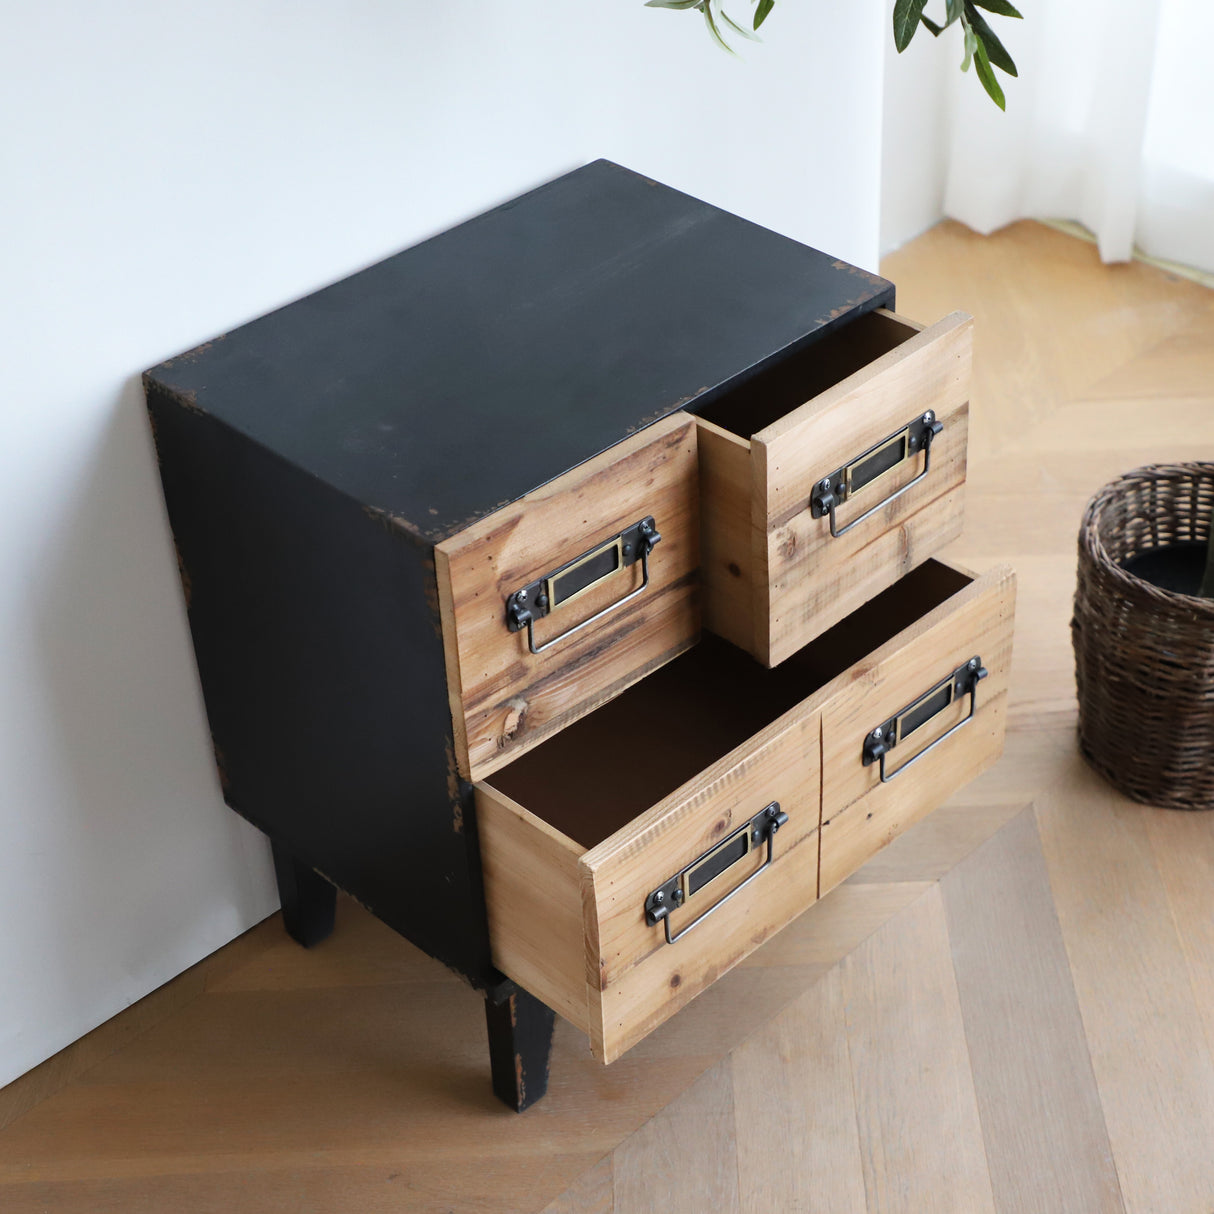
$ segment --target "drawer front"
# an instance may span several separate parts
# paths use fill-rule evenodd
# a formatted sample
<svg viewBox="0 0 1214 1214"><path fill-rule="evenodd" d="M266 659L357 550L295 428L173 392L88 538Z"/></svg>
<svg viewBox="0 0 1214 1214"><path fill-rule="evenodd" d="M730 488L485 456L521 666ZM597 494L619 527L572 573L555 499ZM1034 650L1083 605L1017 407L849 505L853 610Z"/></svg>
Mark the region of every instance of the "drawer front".
<svg viewBox="0 0 1214 1214"><path fill-rule="evenodd" d="M480 779L689 647L698 638L698 505L695 427L687 416L676 415L663 420L437 546L436 569L458 767L464 778Z"/></svg>
<svg viewBox="0 0 1214 1214"><path fill-rule="evenodd" d="M825 894L881 848L992 764L1002 752L1012 643L1015 583L1011 569L1002 567L980 577L874 655L873 661L859 666L822 707L822 815L820 893Z"/></svg>
<svg viewBox="0 0 1214 1214"><path fill-rule="evenodd" d="M755 642L757 657L774 666L955 538L961 531L972 354L972 320L956 312L930 328L921 330L880 358L755 435L752 441L755 486L756 580ZM914 323L888 313L883 323L919 330Z"/></svg>
<svg viewBox="0 0 1214 1214"><path fill-rule="evenodd" d="M804 706L789 713L654 808L581 858L581 887L586 936L589 1035L596 1056L609 1063L648 1034L817 899L820 723L816 711ZM788 820L767 839L763 814L774 804ZM656 892L675 910L655 922Z"/></svg>

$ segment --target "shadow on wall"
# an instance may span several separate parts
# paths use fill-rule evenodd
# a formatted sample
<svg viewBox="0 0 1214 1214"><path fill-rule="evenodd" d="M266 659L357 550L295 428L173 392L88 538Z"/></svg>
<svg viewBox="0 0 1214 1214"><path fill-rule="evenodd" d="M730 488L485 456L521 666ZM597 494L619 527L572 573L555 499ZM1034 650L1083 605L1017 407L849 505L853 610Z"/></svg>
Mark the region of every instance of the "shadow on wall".
<svg viewBox="0 0 1214 1214"><path fill-rule="evenodd" d="M41 861L48 866L47 900L39 930L46 938L40 950L63 997L90 1011L94 1024L159 985L272 912L277 904L266 840L221 803L140 383L135 376L123 387L87 474L79 483L35 592L36 633L49 710L52 752L63 780L53 854Z"/></svg>

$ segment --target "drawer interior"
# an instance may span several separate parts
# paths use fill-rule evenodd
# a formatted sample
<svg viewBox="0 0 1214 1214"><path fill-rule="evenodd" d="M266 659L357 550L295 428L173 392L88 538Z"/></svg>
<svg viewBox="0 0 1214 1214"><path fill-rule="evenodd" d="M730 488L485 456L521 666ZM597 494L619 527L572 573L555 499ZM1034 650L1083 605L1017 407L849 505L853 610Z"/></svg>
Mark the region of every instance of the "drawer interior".
<svg viewBox="0 0 1214 1214"><path fill-rule="evenodd" d="M930 559L771 670L727 642L707 634L697 646L493 774L491 785L583 847L592 848L970 583L970 576Z"/></svg>
<svg viewBox="0 0 1214 1214"><path fill-rule="evenodd" d="M920 328L889 312L881 310L866 314L831 331L799 351L765 369L723 397L696 411L698 416L746 439L915 336Z"/></svg>

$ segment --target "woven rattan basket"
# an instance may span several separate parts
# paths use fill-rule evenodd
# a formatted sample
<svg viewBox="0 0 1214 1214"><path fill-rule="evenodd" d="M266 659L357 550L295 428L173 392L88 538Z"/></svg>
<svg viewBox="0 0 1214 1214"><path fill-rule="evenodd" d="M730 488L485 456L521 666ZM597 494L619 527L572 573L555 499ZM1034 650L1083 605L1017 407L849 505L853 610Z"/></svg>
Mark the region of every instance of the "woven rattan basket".
<svg viewBox="0 0 1214 1214"><path fill-rule="evenodd" d="M1127 571L1122 564L1152 549L1207 540L1214 503L1214 463L1143 466L1105 486L1088 505L1079 536L1078 580L1072 625L1078 691L1080 748L1090 763L1126 795L1140 802L1176 809L1214 809L1214 600L1165 590Z"/></svg>

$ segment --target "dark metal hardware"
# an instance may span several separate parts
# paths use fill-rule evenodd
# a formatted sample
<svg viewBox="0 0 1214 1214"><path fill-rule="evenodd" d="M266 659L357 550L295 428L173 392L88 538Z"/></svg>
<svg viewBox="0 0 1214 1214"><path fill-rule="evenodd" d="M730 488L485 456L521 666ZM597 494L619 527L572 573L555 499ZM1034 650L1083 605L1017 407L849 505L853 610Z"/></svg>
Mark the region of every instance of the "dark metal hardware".
<svg viewBox="0 0 1214 1214"><path fill-rule="evenodd" d="M879 761L881 782L886 783L918 761L971 721L976 711L976 685L989 674L978 655L959 666L948 676L868 733L862 746L862 763L865 767ZM904 739L965 694L970 697L968 714L912 758L888 775L886 771L886 755Z"/></svg>
<svg viewBox="0 0 1214 1214"><path fill-rule="evenodd" d="M663 922L667 944L673 944L731 899L774 862L774 834L789 820L777 802L772 802L724 840L701 855L649 894L645 903L646 921L651 927ZM672 935L669 915L765 841L767 849L766 859L754 872L690 923Z"/></svg>
<svg viewBox="0 0 1214 1214"><path fill-rule="evenodd" d="M526 628L530 653L539 654L577 632L593 624L641 594L649 584L648 557L661 538L652 515L639 521L602 544L568 562L510 595L506 600L506 623L512 633ZM534 621L575 600L617 572L634 564L639 559L642 565L642 580L640 586L580 623L537 646L534 635Z"/></svg>
<svg viewBox="0 0 1214 1214"><path fill-rule="evenodd" d="M829 515L830 534L837 539L905 493L929 473L932 441L942 432L943 424L936 419L934 412L929 410L819 481L811 493L810 506L813 519ZM888 495L864 513L841 528L837 527L836 508L856 493L920 452L924 455L923 468L911 481Z"/></svg>

